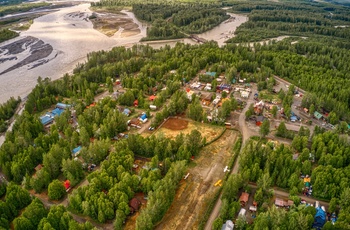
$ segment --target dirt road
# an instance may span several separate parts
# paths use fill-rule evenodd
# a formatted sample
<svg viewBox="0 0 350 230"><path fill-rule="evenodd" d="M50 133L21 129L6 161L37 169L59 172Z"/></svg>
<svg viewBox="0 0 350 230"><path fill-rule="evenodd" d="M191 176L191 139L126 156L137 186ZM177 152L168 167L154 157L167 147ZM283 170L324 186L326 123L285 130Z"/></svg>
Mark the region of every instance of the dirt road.
<svg viewBox="0 0 350 230"><path fill-rule="evenodd" d="M246 106L242 111L239 117L239 121L238 121L240 132L241 130L242 138L242 146L245 146L244 145L249 138L254 134L247 126L245 119L245 112L249 109L249 105L254 102L254 92L257 90L256 85L253 85L251 94L250 95L247 101L247 105ZM212 225L215 219L218 215L220 210L221 204L221 194L219 198L217 201L207 222L205 226L205 230L210 230L212 229ZM239 155L238 157L231 172L232 174L236 174L238 173L239 165ZM242 147L241 150L243 149Z"/></svg>

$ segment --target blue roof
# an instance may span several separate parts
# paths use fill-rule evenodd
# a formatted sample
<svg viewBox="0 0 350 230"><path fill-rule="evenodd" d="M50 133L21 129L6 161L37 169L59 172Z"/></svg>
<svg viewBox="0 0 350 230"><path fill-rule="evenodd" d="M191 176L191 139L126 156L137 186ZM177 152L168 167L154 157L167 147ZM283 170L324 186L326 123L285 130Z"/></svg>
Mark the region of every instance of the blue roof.
<svg viewBox="0 0 350 230"><path fill-rule="evenodd" d="M297 119L297 117L295 116L291 116L290 119L292 121L296 121Z"/></svg>
<svg viewBox="0 0 350 230"><path fill-rule="evenodd" d="M59 108L56 108L50 112L55 116L60 116L64 111L64 110Z"/></svg>
<svg viewBox="0 0 350 230"><path fill-rule="evenodd" d="M54 120L53 118L45 115L45 116L40 117L40 120L43 125L46 125L50 123Z"/></svg>
<svg viewBox="0 0 350 230"><path fill-rule="evenodd" d="M216 74L216 72L207 72L204 74L214 77Z"/></svg>
<svg viewBox="0 0 350 230"><path fill-rule="evenodd" d="M58 108L64 109L72 107L70 106L72 105L61 103L57 103L56 106Z"/></svg>
<svg viewBox="0 0 350 230"><path fill-rule="evenodd" d="M73 155L75 155L83 148L80 146L77 147L72 150Z"/></svg>
<svg viewBox="0 0 350 230"><path fill-rule="evenodd" d="M146 116L148 115L144 114L142 116L141 114L141 119L144 120L148 117Z"/></svg>

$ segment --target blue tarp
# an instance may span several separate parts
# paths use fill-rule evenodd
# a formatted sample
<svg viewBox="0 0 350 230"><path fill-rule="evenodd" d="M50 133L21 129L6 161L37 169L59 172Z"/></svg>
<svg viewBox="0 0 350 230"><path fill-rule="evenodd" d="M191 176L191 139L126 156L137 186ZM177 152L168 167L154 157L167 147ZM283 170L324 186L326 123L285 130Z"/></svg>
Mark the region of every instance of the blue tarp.
<svg viewBox="0 0 350 230"><path fill-rule="evenodd" d="M141 114L141 119L144 120L148 117L146 116L148 115L144 114L142 116Z"/></svg>
<svg viewBox="0 0 350 230"><path fill-rule="evenodd" d="M57 108L66 109L71 107L71 105L62 103L57 103L56 106Z"/></svg>
<svg viewBox="0 0 350 230"><path fill-rule="evenodd" d="M216 73L217 72L206 72L206 75L208 75L212 77L215 77Z"/></svg>
<svg viewBox="0 0 350 230"><path fill-rule="evenodd" d="M60 116L64 111L64 110L59 108L56 108L50 112L55 116Z"/></svg>
<svg viewBox="0 0 350 230"><path fill-rule="evenodd" d="M75 155L83 148L80 146L77 147L72 150L73 155Z"/></svg>
<svg viewBox="0 0 350 230"><path fill-rule="evenodd" d="M298 120L296 116L291 116L290 119L292 121L297 121Z"/></svg>
<svg viewBox="0 0 350 230"><path fill-rule="evenodd" d="M51 117L47 116L44 116L40 117L40 120L43 125L46 125L52 122L53 122L54 119Z"/></svg>
<svg viewBox="0 0 350 230"><path fill-rule="evenodd" d="M326 214L324 210L320 207L317 207L316 209L316 213L315 218L314 216L315 221L313 225L313 227L318 227L322 228L326 221Z"/></svg>
<svg viewBox="0 0 350 230"><path fill-rule="evenodd" d="M126 108L125 110L124 108L123 114L128 115L129 115L131 111L130 110Z"/></svg>

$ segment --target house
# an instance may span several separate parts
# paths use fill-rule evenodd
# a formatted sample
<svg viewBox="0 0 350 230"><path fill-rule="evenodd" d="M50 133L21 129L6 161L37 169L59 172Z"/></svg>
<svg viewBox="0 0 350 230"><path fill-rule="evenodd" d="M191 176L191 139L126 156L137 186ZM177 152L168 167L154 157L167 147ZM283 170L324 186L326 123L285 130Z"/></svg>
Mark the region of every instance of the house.
<svg viewBox="0 0 350 230"><path fill-rule="evenodd" d="M244 98L248 98L250 93L250 92L243 90L244 91L240 91L241 97Z"/></svg>
<svg viewBox="0 0 350 230"><path fill-rule="evenodd" d="M233 230L234 229L234 225L232 221L231 220L227 220L223 225L221 229L222 230Z"/></svg>
<svg viewBox="0 0 350 230"><path fill-rule="evenodd" d="M40 122L45 126L52 123L54 120L54 118L50 116L46 115L40 117Z"/></svg>
<svg viewBox="0 0 350 230"><path fill-rule="evenodd" d="M239 199L239 203L240 202L242 207L245 206L248 201L249 197L249 194L245 192L243 192L240 197Z"/></svg>
<svg viewBox="0 0 350 230"><path fill-rule="evenodd" d="M321 113L320 113L316 111L314 113L314 117L319 120L324 117L323 116Z"/></svg>
<svg viewBox="0 0 350 230"><path fill-rule="evenodd" d="M287 202L286 202L282 199L276 198L275 201L275 205L279 207L283 207L287 206Z"/></svg>
<svg viewBox="0 0 350 230"><path fill-rule="evenodd" d="M310 111L306 108L303 109L305 113L308 113Z"/></svg>
<svg viewBox="0 0 350 230"><path fill-rule="evenodd" d="M59 108L55 108L55 109L50 112L54 115L52 116L60 116L64 111L64 110Z"/></svg>
<svg viewBox="0 0 350 230"><path fill-rule="evenodd" d="M138 126L140 124L140 120L136 118L132 118L132 119L128 121L128 125L133 126Z"/></svg>
<svg viewBox="0 0 350 230"><path fill-rule="evenodd" d="M213 95L213 93L209 93L207 94L202 94L201 99L202 99L202 103L205 105L210 105Z"/></svg>
<svg viewBox="0 0 350 230"><path fill-rule="evenodd" d="M72 150L72 155L75 156L79 155L79 153L82 148L83 147L79 146L75 148Z"/></svg>
<svg viewBox="0 0 350 230"><path fill-rule="evenodd" d="M56 108L65 109L63 110L68 109L72 106L71 105L62 103L57 103L56 106Z"/></svg>
<svg viewBox="0 0 350 230"><path fill-rule="evenodd" d="M129 203L130 211L132 213L133 213L139 210L139 207L141 203L138 199L134 197L134 198L131 199Z"/></svg>
<svg viewBox="0 0 350 230"><path fill-rule="evenodd" d="M127 108L125 108L122 113L127 116L129 116L131 113L131 111Z"/></svg>
<svg viewBox="0 0 350 230"><path fill-rule="evenodd" d="M150 101L154 101L156 98L156 96L155 95L151 95L149 98Z"/></svg>

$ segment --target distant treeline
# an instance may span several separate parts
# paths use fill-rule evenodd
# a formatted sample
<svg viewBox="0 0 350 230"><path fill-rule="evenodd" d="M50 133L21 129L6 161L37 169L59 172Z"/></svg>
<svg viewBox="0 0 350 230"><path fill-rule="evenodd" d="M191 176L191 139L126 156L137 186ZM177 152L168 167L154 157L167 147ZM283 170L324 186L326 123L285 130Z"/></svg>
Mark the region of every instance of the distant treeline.
<svg viewBox="0 0 350 230"><path fill-rule="evenodd" d="M16 110L18 105L21 101L21 100L19 97L17 100L12 97L5 103L0 105L0 132L2 132L6 131L7 127L7 120L9 120L14 114Z"/></svg>
<svg viewBox="0 0 350 230"><path fill-rule="evenodd" d="M350 39L350 33L350 9L346 7L342 7L325 3L310 3L305 2L296 4L294 3L285 3L242 2L230 4L233 11L239 13L249 13L249 20L238 28L236 32L236 36L228 42L240 42L257 41L282 35L293 35L313 37L316 36L321 36L334 37L344 39Z"/></svg>

